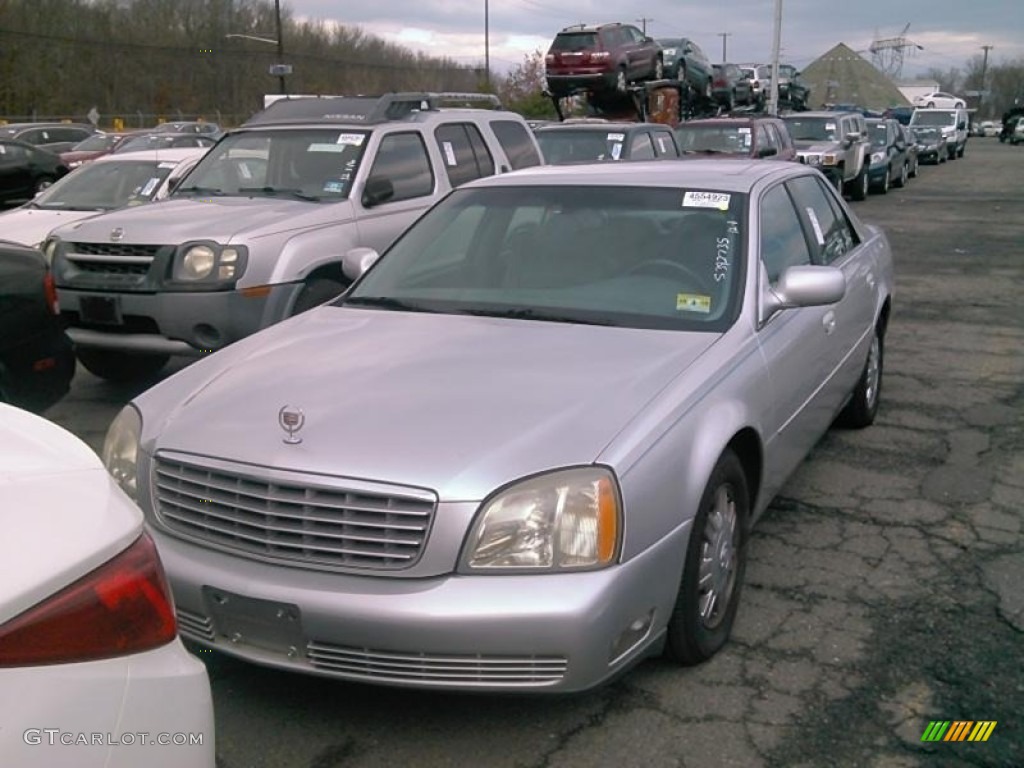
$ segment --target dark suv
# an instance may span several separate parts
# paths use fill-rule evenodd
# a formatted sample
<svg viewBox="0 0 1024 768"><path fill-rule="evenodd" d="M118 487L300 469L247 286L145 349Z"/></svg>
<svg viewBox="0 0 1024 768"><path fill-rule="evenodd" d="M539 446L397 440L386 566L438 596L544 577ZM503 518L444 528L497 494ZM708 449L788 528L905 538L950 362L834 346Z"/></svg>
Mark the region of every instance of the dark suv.
<svg viewBox="0 0 1024 768"><path fill-rule="evenodd" d="M557 97L567 96L581 90L611 90L625 92L630 82L652 79L662 79L664 75L662 47L634 26L620 23L611 23L596 26L580 25L565 28L557 34L545 58L546 76L548 92Z"/></svg>
<svg viewBox="0 0 1024 768"><path fill-rule="evenodd" d="M781 119L767 116L752 115L743 117L720 117L685 121L676 128L676 135L680 150L684 156L701 155L720 155L758 159L798 161L796 149L785 123Z"/></svg>

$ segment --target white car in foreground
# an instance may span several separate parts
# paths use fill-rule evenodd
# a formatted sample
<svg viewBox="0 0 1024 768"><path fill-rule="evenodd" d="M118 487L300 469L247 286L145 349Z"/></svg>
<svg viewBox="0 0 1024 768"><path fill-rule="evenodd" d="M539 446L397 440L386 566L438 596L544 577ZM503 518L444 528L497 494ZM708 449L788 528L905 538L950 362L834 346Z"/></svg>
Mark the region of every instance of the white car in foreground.
<svg viewBox="0 0 1024 768"><path fill-rule="evenodd" d="M947 109L966 108L966 104L965 100L948 93L937 91L918 96L914 98L913 103L914 107Z"/></svg>
<svg viewBox="0 0 1024 768"><path fill-rule="evenodd" d="M168 195L174 182L182 177L206 152L205 147L138 152L125 155L106 155L80 167L45 189L27 203L15 209L0 213L0 238L32 247L41 247L48 234L59 226L120 208L161 200Z"/></svg>
<svg viewBox="0 0 1024 768"><path fill-rule="evenodd" d="M152 543L143 530L141 512L109 477L91 448L50 421L0 403L0 640L0 764L14 766L96 768L202 768L215 766L212 695L205 666L186 651L178 637L173 607L161 564Z"/></svg>

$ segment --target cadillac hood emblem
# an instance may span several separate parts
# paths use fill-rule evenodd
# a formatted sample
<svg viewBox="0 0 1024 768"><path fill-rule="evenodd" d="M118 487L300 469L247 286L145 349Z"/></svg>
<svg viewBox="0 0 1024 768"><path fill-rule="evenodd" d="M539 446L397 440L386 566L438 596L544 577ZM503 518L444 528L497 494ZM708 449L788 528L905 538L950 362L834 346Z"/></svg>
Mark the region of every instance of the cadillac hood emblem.
<svg viewBox="0 0 1024 768"><path fill-rule="evenodd" d="M302 442L302 438L296 436L296 433L300 431L303 427L305 422L305 417L302 409L294 409L286 405L279 410L278 421L281 428L287 432L287 437L283 438L283 442L287 444L298 444Z"/></svg>
<svg viewBox="0 0 1024 768"><path fill-rule="evenodd" d="M111 242L119 242L123 240L124 236L124 229L120 227L114 227L110 232L109 237Z"/></svg>

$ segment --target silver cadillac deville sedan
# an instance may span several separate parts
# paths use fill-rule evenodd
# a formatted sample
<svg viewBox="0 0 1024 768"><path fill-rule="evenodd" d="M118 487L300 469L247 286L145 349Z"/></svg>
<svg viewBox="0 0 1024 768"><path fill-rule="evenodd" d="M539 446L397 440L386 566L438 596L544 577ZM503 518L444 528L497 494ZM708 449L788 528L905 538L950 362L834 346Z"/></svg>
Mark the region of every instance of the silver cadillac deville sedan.
<svg viewBox="0 0 1024 768"><path fill-rule="evenodd" d="M429 688L568 692L592 688L656 652L690 665L710 658L726 643L737 613L750 527L834 420L859 428L872 423L879 405L884 337L893 295L892 255L883 231L860 222L817 169L791 163L699 160L531 169L468 183L439 202L382 255L358 248L346 256L346 268L357 280L345 295L202 359L134 399L112 423L103 452L108 469L143 508L168 573L185 637L255 663L349 680Z"/></svg>

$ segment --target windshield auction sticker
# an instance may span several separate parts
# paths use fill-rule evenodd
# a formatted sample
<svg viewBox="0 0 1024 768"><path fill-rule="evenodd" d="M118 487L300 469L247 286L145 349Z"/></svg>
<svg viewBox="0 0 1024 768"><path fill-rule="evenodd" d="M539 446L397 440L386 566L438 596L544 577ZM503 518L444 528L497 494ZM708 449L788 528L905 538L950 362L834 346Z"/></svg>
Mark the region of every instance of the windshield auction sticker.
<svg viewBox="0 0 1024 768"><path fill-rule="evenodd" d="M687 311L703 313L709 313L711 306L711 297L708 295L684 293L679 293L677 296L677 302L676 307L677 311Z"/></svg>
<svg viewBox="0 0 1024 768"><path fill-rule="evenodd" d="M725 211L728 210L731 195L726 193L702 192L697 192L689 191L684 193L682 207L709 208Z"/></svg>

